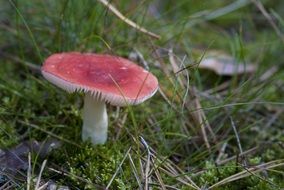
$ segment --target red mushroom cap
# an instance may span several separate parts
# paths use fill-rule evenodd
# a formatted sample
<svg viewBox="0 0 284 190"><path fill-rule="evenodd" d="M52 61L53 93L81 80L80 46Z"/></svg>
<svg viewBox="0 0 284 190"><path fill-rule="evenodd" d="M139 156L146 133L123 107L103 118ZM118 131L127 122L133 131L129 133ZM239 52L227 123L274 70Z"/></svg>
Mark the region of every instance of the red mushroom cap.
<svg viewBox="0 0 284 190"><path fill-rule="evenodd" d="M52 83L61 88L69 92L82 91L91 93L95 98L109 103L113 105L124 106L128 104L138 104L144 101L154 95L158 88L158 82L155 76L141 67L126 59L116 56L95 54L91 53L85 53L71 52L69 53L62 53L54 54L47 58L44 63L41 70L44 77Z"/></svg>

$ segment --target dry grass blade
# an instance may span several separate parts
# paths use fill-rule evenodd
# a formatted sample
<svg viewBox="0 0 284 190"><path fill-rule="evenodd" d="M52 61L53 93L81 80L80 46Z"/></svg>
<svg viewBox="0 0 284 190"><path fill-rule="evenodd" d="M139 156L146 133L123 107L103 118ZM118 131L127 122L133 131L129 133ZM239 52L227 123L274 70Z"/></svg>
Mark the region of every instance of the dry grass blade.
<svg viewBox="0 0 284 190"><path fill-rule="evenodd" d="M149 147L147 143L141 135L140 138L141 142L145 148L147 152L146 166L144 174L145 174L144 177L144 189L147 190L149 189L149 177L150 165L151 153L149 149Z"/></svg>
<svg viewBox="0 0 284 190"><path fill-rule="evenodd" d="M117 169L109 182L106 187L106 189L110 189L109 188L111 185L116 176L121 168L124 162L128 155L131 150L131 146L127 151L118 167L117 168Z"/></svg>
<svg viewBox="0 0 284 190"><path fill-rule="evenodd" d="M185 175L183 175L183 171L177 166L168 159L167 158L161 159L156 156L157 154L152 148L148 146L152 158L152 162L154 166L150 172L149 172L150 174L156 171L156 170L160 170L161 171L167 175L174 178L178 181L185 185L194 189L195 189L199 190L200 188L193 182L189 176ZM163 186L166 187L166 185ZM145 158L144 160L146 160ZM158 179L158 176L157 177ZM161 182L160 183L161 185Z"/></svg>
<svg viewBox="0 0 284 190"><path fill-rule="evenodd" d="M199 110L195 112L191 112L191 115L197 125L201 127L201 133L203 137L206 146L210 151L210 146L206 131L207 128L210 132L215 142L215 136L212 129L211 128L203 110L202 109L200 102L193 88L191 87L189 87L188 82L186 82L184 77L181 75L178 76L178 81L180 85L184 88L186 88L186 91L184 99L186 98L188 92L194 96L191 97L194 97L193 104L189 104L188 107L189 110L195 109ZM175 57L172 49L170 49L168 53L170 62L174 73L178 73L180 69L177 63L176 57ZM183 61L179 61L181 62L181 65L183 65ZM187 87L185 87L185 84L187 84Z"/></svg>
<svg viewBox="0 0 284 190"><path fill-rule="evenodd" d="M63 138L57 135L45 130L34 124L27 123L23 121L19 120L18 122L20 123L31 127L44 132L52 137L53 137L69 144L71 144L77 147L81 148L81 146L73 142Z"/></svg>
<svg viewBox="0 0 284 190"><path fill-rule="evenodd" d="M154 169L154 172L157 178L159 183L160 183L161 189L166 190L166 187L159 172L159 170ZM155 163L153 159L154 158L151 158L151 162L154 166L155 168Z"/></svg>
<svg viewBox="0 0 284 190"><path fill-rule="evenodd" d="M178 112L178 110L176 106L172 103L164 92L161 86L160 86L158 90L158 91L163 98L171 107L171 108L177 112Z"/></svg>
<svg viewBox="0 0 284 190"><path fill-rule="evenodd" d="M262 82L269 79L270 77L271 79L271 75L272 76L280 69L276 66L274 66L272 67L261 75L259 79L261 82Z"/></svg>
<svg viewBox="0 0 284 190"><path fill-rule="evenodd" d="M167 189L165 190L170 190L171 189L176 190L180 190L180 188L173 187L173 186L166 185L163 187ZM150 183L151 186L158 186L159 188L159 184L155 183ZM156 189L155 187L154 189Z"/></svg>
<svg viewBox="0 0 284 190"><path fill-rule="evenodd" d="M222 165L225 164L230 161L234 160L238 157L236 156L236 155L229 158L222 160L221 160L217 162L216 160L216 164L218 165ZM243 156L251 153L256 151L258 148L259 147L255 147L253 148L252 148L243 152L244 153L237 155L239 156Z"/></svg>
<svg viewBox="0 0 284 190"><path fill-rule="evenodd" d="M247 177L251 175L253 175L259 172L273 168L281 166L284 166L284 164L283 160L277 160L262 164L260 164L260 165L248 168L245 170L233 175L226 178L216 183L208 188L208 189L212 189L218 186L224 185L224 184L241 179Z"/></svg>
<svg viewBox="0 0 284 190"><path fill-rule="evenodd" d="M0 190L6 190L13 189L11 190L16 189L21 187L19 186L14 184L14 182L13 182L9 180L10 181L5 182L7 183L2 184L2 187L1 185Z"/></svg>
<svg viewBox="0 0 284 190"><path fill-rule="evenodd" d="M241 155L243 156L243 151L240 140L239 135L236 128L235 124L231 116L229 116L231 123L231 125L233 129L234 133L236 137L237 142L240 154ZM247 164L245 160L243 160L244 167L245 166L247 166Z"/></svg>
<svg viewBox="0 0 284 190"><path fill-rule="evenodd" d="M219 151L219 153L216 159L215 163L218 164L223 156L224 156L226 148L228 144L227 142L224 142L221 147Z"/></svg>
<svg viewBox="0 0 284 190"><path fill-rule="evenodd" d="M165 174L173 178L174 178L181 183L185 185L194 189L200 190L200 188L193 185L187 182L183 179L177 175L176 175L165 169L161 167L158 169L161 170Z"/></svg>
<svg viewBox="0 0 284 190"><path fill-rule="evenodd" d="M11 60L14 62L22 64L32 71L38 74L42 73L41 72L40 66L34 64L23 60L18 57L14 56L15 55L11 55L7 53L5 53L0 51L0 55L2 55L2 56Z"/></svg>
<svg viewBox="0 0 284 190"><path fill-rule="evenodd" d="M194 109L198 110L194 112L191 112L191 114L197 125L200 126L203 139L206 146L209 151L210 151L210 147L211 148L208 140L207 133L205 127L206 127L203 119L204 119L202 115L202 108L200 103L198 99L196 97L194 100Z"/></svg>
<svg viewBox="0 0 284 190"><path fill-rule="evenodd" d="M130 154L128 154L129 162L130 160L130 165L131 167L136 180L139 187L139 190L142 190L142 185L140 179L138 175L138 171L137 171L134 163L132 158Z"/></svg>
<svg viewBox="0 0 284 190"><path fill-rule="evenodd" d="M273 19L270 15L266 10L262 3L258 0L251 0L260 11L266 19L267 19L269 23L275 31L276 33L283 43L284 43L284 38L283 34L282 34L280 29L278 28Z"/></svg>
<svg viewBox="0 0 284 190"><path fill-rule="evenodd" d="M128 58L134 62L135 62L144 67L144 69L148 70L150 69L149 66L148 62L145 59L142 53L136 49L135 50L135 47L133 51L129 53Z"/></svg>
<svg viewBox="0 0 284 190"><path fill-rule="evenodd" d="M189 83L184 81L186 80L181 76L183 75L180 75L176 77L178 77L178 81L183 88L186 88L185 98L186 98L188 92L189 90L189 93L195 96L194 103L194 108L198 109L198 111L194 112L191 113L192 116L195 121L196 121L197 125L201 127L201 131L203 138L204 141L207 148L210 149L210 145L208 139L206 131L206 127L209 130L215 140L215 136L211 128L203 110L202 109L199 99L198 100L197 96L192 88L188 86L186 87L185 86L184 84ZM180 69L177 63L172 49L170 49L168 54L169 56L169 60L173 69L174 74L175 73L178 73ZM181 65L183 65L183 62L181 62Z"/></svg>
<svg viewBox="0 0 284 190"><path fill-rule="evenodd" d="M40 188L40 183L42 174L47 161L48 160L44 160L42 164L38 178L36 183L35 190L39 190Z"/></svg>
<svg viewBox="0 0 284 190"><path fill-rule="evenodd" d="M54 169L54 168L49 167L47 168L50 172L51 171L55 173L63 175L71 178L75 178L80 181L83 182L84 182L89 185L95 189L101 190L105 190L106 188L102 186L92 183L88 180L84 178L73 174L66 171Z"/></svg>
<svg viewBox="0 0 284 190"><path fill-rule="evenodd" d="M174 56L173 50L171 48L168 52L169 58L170 63L173 69L174 74L175 73L178 73L180 69L176 62L176 60ZM177 77L178 81L183 88L184 88L184 82L181 77L183 75L178 75Z"/></svg>
<svg viewBox="0 0 284 190"><path fill-rule="evenodd" d="M151 32L140 26L134 22L127 18L111 4L106 0L99 0L99 2L103 4L105 6L119 18L132 27L143 33L144 33L154 38L158 39L162 38L160 36Z"/></svg>
<svg viewBox="0 0 284 190"><path fill-rule="evenodd" d="M27 190L30 190L31 178L31 154L29 151L28 158L28 163L27 178Z"/></svg>

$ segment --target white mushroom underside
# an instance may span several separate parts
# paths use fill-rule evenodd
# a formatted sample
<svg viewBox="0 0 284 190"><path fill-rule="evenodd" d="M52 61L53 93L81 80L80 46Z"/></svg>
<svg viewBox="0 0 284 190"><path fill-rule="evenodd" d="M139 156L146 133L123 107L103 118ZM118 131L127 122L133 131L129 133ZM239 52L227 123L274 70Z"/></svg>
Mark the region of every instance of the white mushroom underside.
<svg viewBox="0 0 284 190"><path fill-rule="evenodd" d="M153 96L158 89L158 87L155 89L150 93L148 95L138 99L133 99L123 96L123 92L121 92L121 95L103 92L83 85L79 85L65 80L47 72L43 71L42 72L43 76L49 81L55 85L65 90L70 93L76 92L80 92L89 93L97 100L103 101L112 105L119 106L135 105L143 102L149 98Z"/></svg>

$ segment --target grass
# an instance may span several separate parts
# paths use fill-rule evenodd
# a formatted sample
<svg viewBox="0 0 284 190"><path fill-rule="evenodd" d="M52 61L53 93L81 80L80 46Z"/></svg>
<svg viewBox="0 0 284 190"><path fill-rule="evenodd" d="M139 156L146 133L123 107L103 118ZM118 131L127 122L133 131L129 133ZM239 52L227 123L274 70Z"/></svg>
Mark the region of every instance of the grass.
<svg viewBox="0 0 284 190"><path fill-rule="evenodd" d="M162 36L159 41L129 26L98 1L90 0L77 1L73 0L47 1L21 1L11 0L0 2L0 145L1 150L8 150L25 141L45 141L54 137L62 143L61 147L52 151L46 157L39 157L38 152L32 152L31 161L32 166L31 179L39 175L42 162L47 159L41 178L42 184L51 180L58 186L67 186L71 189L144 189L151 188L156 189L284 189L283 112L284 93L283 50L283 2L279 0L259 1L274 20L269 21L254 3L245 0L231 1L199 1L181 0L174 3L168 0L158 1L111 1L125 16L148 30ZM160 90L154 97L143 104L128 109L109 106L109 135L106 145L93 146L89 142L81 142L81 113L83 94L68 94L47 82L41 75L38 69L46 57L54 52L71 51L106 53L127 57L134 48L142 53L152 72L159 78ZM204 55L214 49L231 55L237 60L255 64L258 68L255 74L227 77L219 76L210 71L198 69L197 65ZM21 169L18 174L0 173L0 183L3 188L8 182L11 188L27 189L27 169ZM179 69L188 67L177 75L173 64L177 65ZM29 188L35 188L36 184L32 179ZM169 52L171 48L174 61L170 60ZM276 24L278 32L271 25L271 21Z"/></svg>

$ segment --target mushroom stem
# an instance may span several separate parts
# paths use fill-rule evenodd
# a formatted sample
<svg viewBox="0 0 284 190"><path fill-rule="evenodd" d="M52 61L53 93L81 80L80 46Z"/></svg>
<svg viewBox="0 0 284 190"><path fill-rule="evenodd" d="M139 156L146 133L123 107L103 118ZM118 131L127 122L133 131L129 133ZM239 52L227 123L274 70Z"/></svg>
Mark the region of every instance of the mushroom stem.
<svg viewBox="0 0 284 190"><path fill-rule="evenodd" d="M107 139L108 121L106 107L105 102L95 99L90 93L86 93L85 95L83 111L83 121L82 134L82 138L84 141L89 139L90 138L92 143L95 144L103 144L105 143Z"/></svg>

